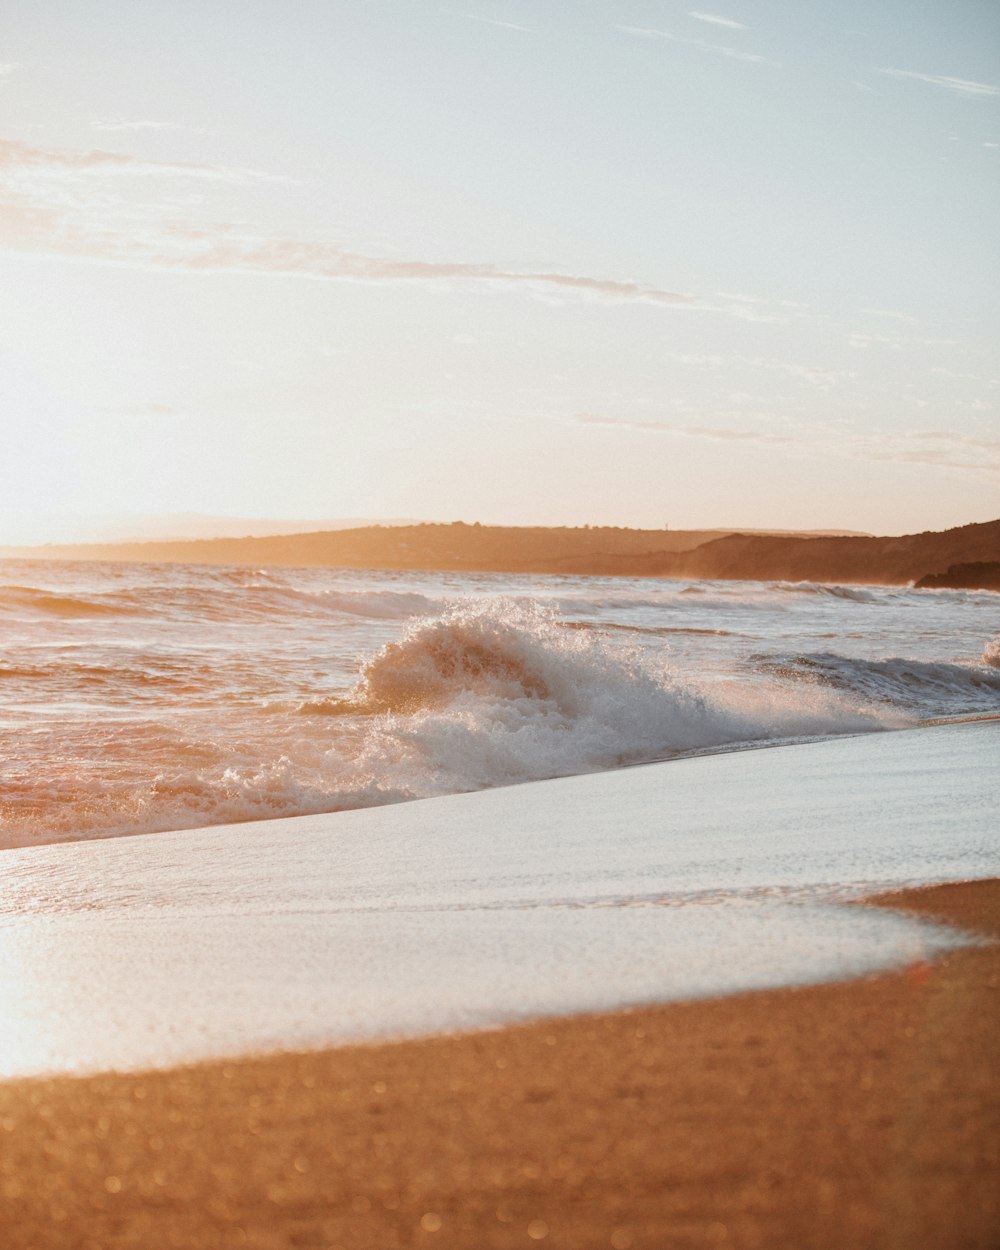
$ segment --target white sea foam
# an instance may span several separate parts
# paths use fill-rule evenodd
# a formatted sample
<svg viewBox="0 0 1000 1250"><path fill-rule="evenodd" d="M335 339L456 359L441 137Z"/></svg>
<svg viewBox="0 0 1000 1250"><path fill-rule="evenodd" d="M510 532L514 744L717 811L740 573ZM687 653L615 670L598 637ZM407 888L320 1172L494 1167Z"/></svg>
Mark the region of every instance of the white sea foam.
<svg viewBox="0 0 1000 1250"><path fill-rule="evenodd" d="M0 846L363 807L786 738L865 732L927 719L1000 712L1000 636L985 645L984 615L997 601L984 593L743 583L686 584L652 579L544 578L303 570L208 569L180 566L33 566L2 571L5 650L0 662L0 747L6 770L0 793Z"/></svg>
<svg viewBox="0 0 1000 1250"><path fill-rule="evenodd" d="M972 940L877 908L845 908L833 902L896 885L965 878L994 872L998 851L996 756L1000 725L980 723L702 759L409 805L388 815L372 812L158 836L115 845L42 848L6 855L0 905L0 996L3 1036L0 1076L149 1068L220 1056L500 1025L524 1017L592 1011L852 976L919 961Z"/></svg>
<svg viewBox="0 0 1000 1250"><path fill-rule="evenodd" d="M880 729L899 720L829 689L796 685L786 689L773 682L718 682L699 685L674 674L663 657L614 645L597 633L563 630L553 615L536 606L502 601L455 609L439 618L414 624L400 641L388 644L365 667L354 693L341 707L375 715L356 760L360 780L419 795L489 787L522 780L592 771L743 742Z"/></svg>

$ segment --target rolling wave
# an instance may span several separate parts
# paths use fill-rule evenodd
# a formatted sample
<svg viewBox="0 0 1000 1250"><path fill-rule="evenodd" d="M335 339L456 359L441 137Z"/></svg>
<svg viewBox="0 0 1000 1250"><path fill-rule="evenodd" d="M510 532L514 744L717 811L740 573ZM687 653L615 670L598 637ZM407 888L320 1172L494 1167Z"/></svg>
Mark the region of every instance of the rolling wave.
<svg viewBox="0 0 1000 1250"><path fill-rule="evenodd" d="M19 585L0 585L0 611L27 611L34 614L66 618L126 614L131 613L131 608L101 596L87 597L54 593L46 589Z"/></svg>
<svg viewBox="0 0 1000 1250"><path fill-rule="evenodd" d="M0 731L8 776L0 794L0 845L175 828L362 807L781 740L874 731L950 716L1000 714L1000 638L982 626L992 602L974 592L919 592L898 588L566 578L540 579L148 566L41 566L6 575L33 584L0 586L0 613L17 624L0 662ZM114 628L115 615L132 617L126 628Z"/></svg>
<svg viewBox="0 0 1000 1250"><path fill-rule="evenodd" d="M852 658L829 652L788 657L760 656L751 658L750 665L794 683L816 684L846 692L874 705L890 705L902 711L935 716L946 707L950 715L1000 713L1000 656L1000 645L995 641L987 644L981 664L961 664L923 661L898 657L879 660Z"/></svg>
<svg viewBox="0 0 1000 1250"><path fill-rule="evenodd" d="M213 584L190 587L182 584L96 593L59 593L49 589L25 585L0 585L0 612L70 618L125 615L159 616L166 612L177 617L198 616L215 622L256 616L317 615L344 615L372 620L399 620L440 610L441 601L420 593L388 590L302 589L276 578L237 577L238 570L209 571Z"/></svg>
<svg viewBox="0 0 1000 1250"><path fill-rule="evenodd" d="M868 604L885 602L886 588L869 590L856 586L851 586L803 582L778 582L770 584L772 589L783 593L812 595Z"/></svg>

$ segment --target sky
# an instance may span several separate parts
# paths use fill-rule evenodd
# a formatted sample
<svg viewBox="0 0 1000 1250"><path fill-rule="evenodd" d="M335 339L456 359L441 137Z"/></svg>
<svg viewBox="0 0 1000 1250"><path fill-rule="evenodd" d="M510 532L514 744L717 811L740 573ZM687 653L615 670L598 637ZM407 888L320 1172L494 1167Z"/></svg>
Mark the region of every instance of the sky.
<svg viewBox="0 0 1000 1250"><path fill-rule="evenodd" d="M237 517L411 517L488 523L854 529L891 534L943 528L1000 516L1000 7L992 0L712 0L707 10L668 0L142 0L41 0L2 7L0 50L0 544L68 539L101 514L194 512Z"/></svg>

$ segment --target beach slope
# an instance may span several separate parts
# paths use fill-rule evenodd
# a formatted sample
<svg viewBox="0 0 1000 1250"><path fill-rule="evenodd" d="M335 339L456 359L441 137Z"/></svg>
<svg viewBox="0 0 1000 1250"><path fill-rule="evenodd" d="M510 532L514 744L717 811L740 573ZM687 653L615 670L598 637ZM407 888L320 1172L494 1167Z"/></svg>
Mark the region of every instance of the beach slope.
<svg viewBox="0 0 1000 1250"><path fill-rule="evenodd" d="M568 1248L732 1247L991 1249L999 1240L1000 1093L995 1078L1000 1020L1000 945L983 943L898 972L848 982L543 1022L475 1034L204 1064L156 1073L10 1081L0 1086L0 1189L5 1250L81 1247L342 1247L346 1250L440 1246L455 1250L547 1245ZM1000 937L1000 881L936 886L880 898L881 903Z"/></svg>

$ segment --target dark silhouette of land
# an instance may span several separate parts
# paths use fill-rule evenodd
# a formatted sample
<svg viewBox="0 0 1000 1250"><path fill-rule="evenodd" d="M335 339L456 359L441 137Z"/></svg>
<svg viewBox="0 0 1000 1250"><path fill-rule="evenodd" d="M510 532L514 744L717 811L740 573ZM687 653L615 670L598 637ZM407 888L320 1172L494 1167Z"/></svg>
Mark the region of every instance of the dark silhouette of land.
<svg viewBox="0 0 1000 1250"><path fill-rule="evenodd" d="M1000 561L954 564L942 573L926 575L916 583L917 588L986 589L1000 592Z"/></svg>
<svg viewBox="0 0 1000 1250"><path fill-rule="evenodd" d="M962 586L996 589L996 565L1000 560L1000 519L943 531L893 537L832 534L810 535L754 532L646 530L605 527L500 527L461 523L384 526L261 537L52 546L0 549L0 555L64 560L166 562L221 565L298 566L424 570L652 576L709 579L946 585L951 582L926 580L937 575L963 579Z"/></svg>

